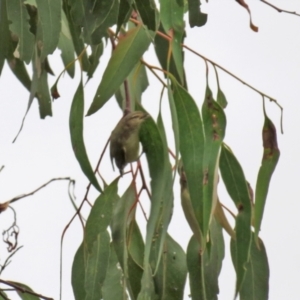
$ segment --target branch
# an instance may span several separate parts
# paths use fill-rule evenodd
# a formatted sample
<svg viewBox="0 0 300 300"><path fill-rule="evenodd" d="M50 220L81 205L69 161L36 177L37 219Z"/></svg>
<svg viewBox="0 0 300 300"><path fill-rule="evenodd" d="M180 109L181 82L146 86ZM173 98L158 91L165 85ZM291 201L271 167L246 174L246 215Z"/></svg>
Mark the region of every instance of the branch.
<svg viewBox="0 0 300 300"><path fill-rule="evenodd" d="M31 192L26 194L23 194L13 198L10 200L0 205L4 205L6 203L10 204L11 203L18 201L20 199L30 196L34 194L49 184L54 181L65 180L71 181L72 179L69 177L64 177L60 178L54 178L50 180L38 188Z"/></svg>
<svg viewBox="0 0 300 300"><path fill-rule="evenodd" d="M261 2L271 7L276 10L276 11L280 13L283 12L288 14L292 14L298 16L300 16L300 14L299 14L294 11L290 11L279 8L272 4L264 0L261 0Z"/></svg>
<svg viewBox="0 0 300 300"><path fill-rule="evenodd" d="M52 298L50 298L34 292L24 288L16 284L9 281L7 281L0 279L0 283L13 287L14 289L19 291L23 293L32 294L30 295L36 296L42 299L49 300L55 300Z"/></svg>

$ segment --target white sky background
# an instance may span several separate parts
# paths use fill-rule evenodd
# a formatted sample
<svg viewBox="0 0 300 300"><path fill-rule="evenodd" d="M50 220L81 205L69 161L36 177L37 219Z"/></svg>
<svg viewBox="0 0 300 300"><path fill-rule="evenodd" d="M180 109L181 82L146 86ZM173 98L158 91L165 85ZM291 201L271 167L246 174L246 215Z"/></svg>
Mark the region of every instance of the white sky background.
<svg viewBox="0 0 300 300"><path fill-rule="evenodd" d="M300 209L299 188L299 165L300 141L299 136L300 54L300 17L278 12L258 1L249 1L254 24L260 28L257 34L250 30L248 13L234 1L220 1L215 0L201 6L209 13L208 22L204 27L188 30L185 44L219 64L256 88L276 99L284 108L284 135L280 135L280 111L274 103L267 103L267 113L276 126L281 157L272 179L263 220L261 235L267 250L270 268L270 300L299 299L300 260L298 247L300 225L298 219ZM39 120L38 105L35 101L26 119L24 128L16 143L11 143L17 132L27 106L29 94L14 77L6 65L0 80L0 165L6 165L0 176L0 203L20 194L30 192L51 178L69 176L76 179L76 189L77 205L81 201L86 190L87 182L80 169L71 148L68 121L71 102L79 81L78 71L75 80L70 80L66 74L59 83L60 98L53 103L53 118ZM55 182L33 196L17 201L13 206L17 212L17 222L20 228L19 245L25 245L13 258L11 263L3 273L2 279L18 281L27 284L37 292L58 299L59 291L59 257L61 232L75 212L67 195L67 182ZM225 142L231 147L241 164L248 180L254 189L263 151L261 136L263 117L261 96L220 70L220 83L229 103L226 109L227 123ZM112 98L101 111L85 119L85 142L90 159L94 167L112 130L122 114ZM70 282L71 266L75 252L82 238L80 223L76 219L65 236L63 252L63 299L74 299ZM203 60L186 51L185 62L189 91L200 106L203 100L205 87L205 66ZM170 233L185 249L191 234L181 212L178 186L175 191L175 205L173 218L170 227ZM220 278L220 300L233 299L235 276L230 255L227 237L226 254ZM143 105L156 119L161 87L157 80L148 75L154 86L148 88L143 97ZM86 110L90 105L107 60L102 57L100 69L85 89ZM109 182L119 174L113 172L107 152L100 170ZM300 4L293 1L272 1L282 8L300 12ZM63 67L57 51L49 61L57 77ZM12 214L9 210L0 217L0 229L4 230L12 219ZM219 195L221 201L234 210L234 206L221 185ZM210 67L210 86L216 92L215 75ZM155 65L152 50L145 54L145 60ZM130 179L127 175L120 190L124 191ZM5 247L0 249L2 264L5 257ZM167 98L164 100L164 109L169 117ZM146 198L142 198L143 207L147 207L149 202ZM91 192L89 198L92 202L98 194ZM169 135L172 136L171 126L167 123Z"/></svg>

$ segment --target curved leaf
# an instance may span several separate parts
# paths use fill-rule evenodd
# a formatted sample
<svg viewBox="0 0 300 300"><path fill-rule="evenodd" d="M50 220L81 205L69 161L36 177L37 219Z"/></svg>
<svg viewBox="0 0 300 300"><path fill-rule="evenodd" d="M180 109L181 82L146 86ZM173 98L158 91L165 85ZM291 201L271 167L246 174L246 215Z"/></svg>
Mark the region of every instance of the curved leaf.
<svg viewBox="0 0 300 300"><path fill-rule="evenodd" d="M156 8L155 1L153 0L135 0L135 3L138 11L144 24L148 27L149 30L155 31L156 29Z"/></svg>
<svg viewBox="0 0 300 300"><path fill-rule="evenodd" d="M119 266L119 264L117 256L114 248L111 242L110 247L110 254L108 267L106 277L103 286L102 291L103 299L106 300L114 300L112 299L120 300L124 300L128 299L126 292L126 289L124 289L124 276L122 270Z"/></svg>
<svg viewBox="0 0 300 300"><path fill-rule="evenodd" d="M85 268L86 264L84 252L84 243L82 242L77 251L74 257L73 263L72 266L72 270L71 279L74 296L76 300L80 300L85 299L86 293L84 284L85 282Z"/></svg>
<svg viewBox="0 0 300 300"><path fill-rule="evenodd" d="M89 161L84 144L83 131L84 104L84 95L82 81L80 81L79 85L73 99L72 105L71 107L69 123L70 131L72 146L75 156L78 161L83 172L87 177L96 189L101 192L102 191L96 178Z"/></svg>
<svg viewBox="0 0 300 300"><path fill-rule="evenodd" d="M107 231L102 232L97 234L97 236L93 244L91 251L86 254L85 286L86 294L85 300L98 300L102 298L102 287L105 279L108 266L109 257L110 253L110 237Z"/></svg>
<svg viewBox="0 0 300 300"><path fill-rule="evenodd" d="M251 243L250 255L249 262L245 265L246 273L245 278L239 293L240 300L267 300L269 292L269 269L268 260L265 248L262 240L258 238L259 249L256 245L256 243ZM233 258L237 257L236 256L236 248L235 241L231 239L231 250ZM235 262L235 259L232 261Z"/></svg>
<svg viewBox="0 0 300 300"><path fill-rule="evenodd" d="M189 274L191 293L192 299L203 300L217 300L219 292L218 282L218 278L221 270L222 262L225 253L224 250L224 241L221 227L213 217L210 227L209 243L208 248L203 254L200 245L195 236L192 236L187 249L187 263ZM205 283L205 292L201 283L204 281Z"/></svg>
<svg viewBox="0 0 300 300"><path fill-rule="evenodd" d="M157 272L154 277L156 289L158 291L159 299L166 299L179 300L183 299L183 296L187 273L186 256L183 250L177 242L168 234L165 241L164 249L160 265Z"/></svg>
<svg viewBox="0 0 300 300"><path fill-rule="evenodd" d="M263 139L263 145L264 149L262 161L257 178L255 196L254 215L255 239L258 246L258 236L260 228L267 196L270 183L272 175L275 169L279 159L280 153L277 143L276 130L275 126L269 118L265 114L265 120L262 133Z"/></svg>
<svg viewBox="0 0 300 300"><path fill-rule="evenodd" d="M140 134L142 144L148 163L149 171L151 179L151 190L152 194L151 199L151 208L148 220L145 246L144 263L144 271L142 281L142 289L138 299L144 299L148 297L154 297L155 293L154 288L151 268L156 269L160 261L168 226L171 218L173 203L172 175L171 166L169 161L167 144L153 120L154 119L148 118L142 126ZM155 253L151 252L155 248Z"/></svg>
<svg viewBox="0 0 300 300"><path fill-rule="evenodd" d="M59 36L61 28L61 18L62 4L61 0L36 0L38 11L38 17L37 40L37 45L41 51L40 57L42 61L45 59L48 54L52 54L56 48L59 40Z"/></svg>
<svg viewBox="0 0 300 300"><path fill-rule="evenodd" d="M113 53L109 61L105 71L102 78L100 85L99 85L92 103L88 111L87 115L91 115L97 111L110 99L120 86L146 50L147 50L149 45L150 45L151 39L148 32L141 26L138 26L130 30L129 30L125 37L122 38Z"/></svg>
<svg viewBox="0 0 300 300"><path fill-rule="evenodd" d="M118 189L118 183L119 177L114 180L96 200L92 208L86 223L84 238L85 246L87 251L89 251L95 246L93 246L97 236L106 230L109 225L111 221L114 202L119 198L117 193Z"/></svg>
<svg viewBox="0 0 300 300"><path fill-rule="evenodd" d="M225 135L226 119L223 109L213 98L212 93L208 85L207 84L205 99L202 106L202 114L205 137L205 146L203 160L203 173L204 171L203 188L203 236L206 237L209 228L209 224L217 202L218 167L220 151L220 147Z"/></svg>
<svg viewBox="0 0 300 300"><path fill-rule="evenodd" d="M235 296L236 297L241 288L245 275L245 265L249 260L250 249L252 236L251 235L251 202L246 180L242 169L239 163L230 149L223 144L220 159L220 169L223 181L230 196L234 202L238 210L238 214L236 218L236 224L235 228L236 236L236 257L234 258L235 262L237 278Z"/></svg>
<svg viewBox="0 0 300 300"><path fill-rule="evenodd" d="M195 215L200 227L201 232L203 233L203 197L202 199L203 191L203 166L204 144L204 138L202 122L198 108L192 97L188 93L187 91L173 80L174 88L174 92L173 96L177 114L179 129L180 151L184 168L186 175L190 196Z"/></svg>
<svg viewBox="0 0 300 300"><path fill-rule="evenodd" d="M29 19L29 15L25 6L22 0L12 0L6 1L7 9L7 19L12 22L9 26L11 32L18 36L19 39L17 48L15 51L15 56L26 62L28 64L32 58L35 41L34 35L30 32Z"/></svg>
<svg viewBox="0 0 300 300"><path fill-rule="evenodd" d="M130 221L132 217L135 213L135 206L133 209L133 205L136 205L135 200L136 202L135 193L135 189L133 184L131 184L126 191L122 197L115 203L113 211L113 216L111 222L111 227L113 243L121 268L122 267L125 279L124 286L124 290L128 289L130 295L134 300L134 294L131 288L131 283L129 279L128 266L128 244L127 237L129 229Z"/></svg>

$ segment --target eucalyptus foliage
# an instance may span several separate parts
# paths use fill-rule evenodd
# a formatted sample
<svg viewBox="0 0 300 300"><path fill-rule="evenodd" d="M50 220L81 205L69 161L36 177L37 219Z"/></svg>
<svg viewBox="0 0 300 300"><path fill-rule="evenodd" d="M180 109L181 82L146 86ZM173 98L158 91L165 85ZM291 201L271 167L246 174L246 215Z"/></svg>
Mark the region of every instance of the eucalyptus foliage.
<svg viewBox="0 0 300 300"><path fill-rule="evenodd" d="M72 270L72 286L76 300L111 299L183 299L184 291L188 278L191 299L204 300L218 299L219 289L218 280L224 256L224 234L230 233L231 243L231 256L236 273L235 294L233 298L263 300L268 298L269 267L265 247L259 235L269 184L280 155L277 143L275 126L265 113L265 122L262 129L263 149L262 163L257 176L256 190L253 191L236 156L224 140L226 129L226 97L218 84L217 99L213 97L208 81L203 103L196 102L188 92L184 66L183 51L186 25L183 18L187 13L190 27L205 26L208 17L201 9L200 0L160 0L159 5L153 0L26 0L0 0L0 73L6 61L14 74L29 92L28 111L33 101L38 101L41 119L52 115L52 98L59 98L58 84L60 76L52 87L48 87L48 74L52 73L48 57L59 47L66 72L73 78L75 73L75 64L79 62L81 72L91 79L109 42L113 50L86 117L98 112L106 102L116 99L122 111L144 110L141 99L148 85L147 73L154 72L168 95L175 143L175 148L170 151L161 113L157 120L149 117L141 127L140 138L150 177L144 176L143 165L138 164L132 172L132 182L122 196L118 191L118 184L123 178L119 177L107 184L89 161L83 135L84 119L84 88L83 77L75 91L69 120L71 141L76 159L90 183L99 193L84 224L84 238L75 255ZM182 169L180 176L184 181L188 199L182 197L185 215L193 233L190 239L187 249L183 249L167 231L172 215L174 192L173 188L179 163ZM139 192L135 183L138 176L142 178L143 188L147 190L151 205L144 240L135 215ZM223 181L236 209L232 217L232 229L218 197L218 180ZM143 60L143 53L153 46L161 66L153 66ZM243 0L236 1L250 13L250 30L259 30L252 22L249 8ZM26 299L36 299L29 291L25 288ZM29 63L32 68L32 77L27 71ZM218 67L213 63L217 75ZM5 300L3 291L0 298ZM18 290L20 297L25 296Z"/></svg>

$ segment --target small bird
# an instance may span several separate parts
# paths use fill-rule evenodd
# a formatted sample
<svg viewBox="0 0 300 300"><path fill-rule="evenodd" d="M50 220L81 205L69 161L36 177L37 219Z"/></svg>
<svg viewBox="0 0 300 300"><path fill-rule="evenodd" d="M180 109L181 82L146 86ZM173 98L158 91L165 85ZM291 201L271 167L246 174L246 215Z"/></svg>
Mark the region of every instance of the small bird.
<svg viewBox="0 0 300 300"><path fill-rule="evenodd" d="M121 175L123 175L123 171L127 163L133 162L139 159L139 132L141 124L150 116L146 113L141 111L136 111L127 114L119 121L115 128L112 132L110 138L110 155L112 164L114 170L113 159L116 165L119 169Z"/></svg>

